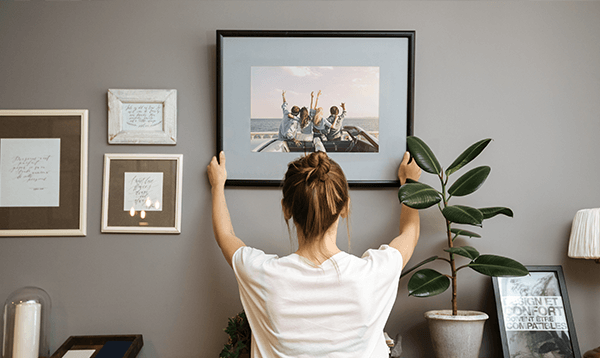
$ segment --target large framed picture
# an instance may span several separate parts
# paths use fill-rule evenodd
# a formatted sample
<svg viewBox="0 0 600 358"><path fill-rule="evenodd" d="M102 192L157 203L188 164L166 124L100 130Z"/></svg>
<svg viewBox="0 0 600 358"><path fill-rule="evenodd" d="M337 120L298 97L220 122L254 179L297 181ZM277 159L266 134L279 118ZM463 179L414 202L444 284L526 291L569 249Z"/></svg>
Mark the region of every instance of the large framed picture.
<svg viewBox="0 0 600 358"><path fill-rule="evenodd" d="M0 110L0 236L85 236L87 225L88 128L88 110Z"/></svg>
<svg viewBox="0 0 600 358"><path fill-rule="evenodd" d="M111 154L105 154L104 161L104 170L102 212L102 233L158 233L179 234L181 230L182 163L183 155L179 154Z"/></svg>
<svg viewBox="0 0 600 358"><path fill-rule="evenodd" d="M142 144L165 145L175 145L177 140L177 91L173 89L144 90L140 89L108 89L108 144Z"/></svg>
<svg viewBox="0 0 600 358"><path fill-rule="evenodd" d="M319 150L324 151L341 165L351 186L398 186L397 169L406 148L406 136L413 133L415 31L275 31L217 30L217 152L224 151L227 157L228 169L228 185L278 186L284 176L287 164L303 154Z"/></svg>
<svg viewBox="0 0 600 358"><path fill-rule="evenodd" d="M563 272L561 266L526 266L531 275L520 277L493 277L492 282L495 295L503 353L503 358L536 357L581 358Z"/></svg>

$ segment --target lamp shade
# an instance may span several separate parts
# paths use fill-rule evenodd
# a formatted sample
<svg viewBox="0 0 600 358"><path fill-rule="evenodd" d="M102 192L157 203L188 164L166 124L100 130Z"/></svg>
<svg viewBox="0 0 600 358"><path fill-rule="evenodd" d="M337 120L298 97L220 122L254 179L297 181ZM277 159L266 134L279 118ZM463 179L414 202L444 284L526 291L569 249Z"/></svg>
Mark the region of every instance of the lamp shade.
<svg viewBox="0 0 600 358"><path fill-rule="evenodd" d="M568 251L568 256L573 258L596 259L600 259L600 208L593 209L587 209L579 210L576 214L572 224L569 246Z"/></svg>

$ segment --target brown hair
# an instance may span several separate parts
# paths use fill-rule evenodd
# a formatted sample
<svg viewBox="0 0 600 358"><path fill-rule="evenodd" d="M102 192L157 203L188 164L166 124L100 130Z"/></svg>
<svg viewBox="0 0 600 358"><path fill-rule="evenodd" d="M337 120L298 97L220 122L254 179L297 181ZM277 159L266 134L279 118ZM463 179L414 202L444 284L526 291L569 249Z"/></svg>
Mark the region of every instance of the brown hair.
<svg viewBox="0 0 600 358"><path fill-rule="evenodd" d="M301 122L301 127L303 128L307 126L311 119L310 118L308 109L306 107L302 107L300 110L299 114Z"/></svg>
<svg viewBox="0 0 600 358"><path fill-rule="evenodd" d="M282 203L286 218L286 222L289 228L289 217L293 219L305 243L318 242L338 218L340 214L349 204L349 192L347 180L340 166L323 152L313 152L290 163L283 182L283 196Z"/></svg>
<svg viewBox="0 0 600 358"><path fill-rule="evenodd" d="M291 113L294 115L298 115L300 111L300 108L297 106L293 106L291 110Z"/></svg>
<svg viewBox="0 0 600 358"><path fill-rule="evenodd" d="M316 111L313 121L315 125L319 125L323 118L323 108L321 107L319 107Z"/></svg>
<svg viewBox="0 0 600 358"><path fill-rule="evenodd" d="M333 115L337 116L339 114L339 110L337 106L332 106L330 109L330 114Z"/></svg>

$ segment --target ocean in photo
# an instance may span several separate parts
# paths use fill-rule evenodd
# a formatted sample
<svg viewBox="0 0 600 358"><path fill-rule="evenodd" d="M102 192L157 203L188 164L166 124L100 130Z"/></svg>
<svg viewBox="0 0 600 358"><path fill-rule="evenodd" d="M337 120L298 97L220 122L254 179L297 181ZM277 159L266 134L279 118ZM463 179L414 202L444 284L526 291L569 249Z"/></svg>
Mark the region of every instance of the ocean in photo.
<svg viewBox="0 0 600 358"><path fill-rule="evenodd" d="M251 133L260 132L277 132L282 119L280 118L272 118L268 119L253 118L251 121ZM346 118L343 124L350 126L358 126L362 128L367 131L378 131L378 125L379 121L378 118Z"/></svg>

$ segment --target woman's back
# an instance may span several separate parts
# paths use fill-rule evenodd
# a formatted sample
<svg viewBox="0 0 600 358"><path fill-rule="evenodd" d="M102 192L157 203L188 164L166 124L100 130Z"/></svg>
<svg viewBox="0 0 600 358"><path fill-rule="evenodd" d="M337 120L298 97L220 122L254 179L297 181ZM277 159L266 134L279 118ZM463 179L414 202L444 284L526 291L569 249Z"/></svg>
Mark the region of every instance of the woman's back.
<svg viewBox="0 0 600 358"><path fill-rule="evenodd" d="M417 210L402 206L399 233L388 245L384 245L378 250L369 250L360 258L341 252L337 246L337 234L339 219L348 217L350 202L348 183L340 166L323 152L315 152L299 158L289 164L283 181L281 202L284 218L289 227L292 220L298 242L298 249L295 254L280 258L249 247L235 234L227 208L224 189L226 179L225 154L220 152L220 165L214 156L208 168L208 175L211 183L213 224L216 239L228 263L233 267L238 283L241 299L253 333L252 358L316 358L320 357L339 358L387 358L388 352L383 333L383 329L396 297L399 276L404 264L411 256L419 235L419 219ZM399 183L404 184L407 179L418 180L421 171L414 162L410 165L407 152L398 171Z"/></svg>
<svg viewBox="0 0 600 358"><path fill-rule="evenodd" d="M240 248L233 257L233 265L240 290L240 295L253 331L253 357L342 357L381 358L388 357L388 351L383 334L383 329L395 300L402 263L402 258L398 250L384 245L378 250L368 250L361 258L342 252L336 254L319 266L296 254L279 258L274 255L266 255L262 251L247 247Z"/></svg>

